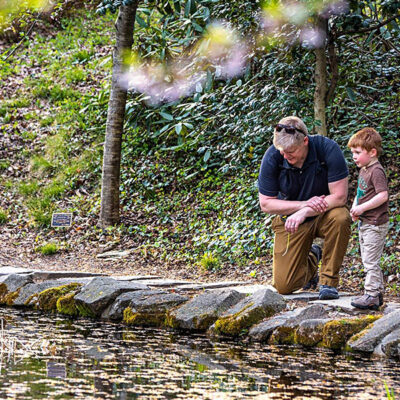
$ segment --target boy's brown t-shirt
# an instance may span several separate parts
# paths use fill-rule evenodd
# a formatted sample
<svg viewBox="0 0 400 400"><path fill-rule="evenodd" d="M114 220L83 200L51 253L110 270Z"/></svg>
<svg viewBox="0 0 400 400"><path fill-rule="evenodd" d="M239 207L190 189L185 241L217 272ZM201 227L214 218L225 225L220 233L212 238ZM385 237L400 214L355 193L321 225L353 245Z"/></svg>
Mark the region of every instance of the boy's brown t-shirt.
<svg viewBox="0 0 400 400"><path fill-rule="evenodd" d="M388 185L386 175L382 165L378 162L377 162L369 166L361 168L358 179L357 196L357 204L360 205L366 202L372 198L377 194L384 191L388 191ZM367 211L360 216L361 221L368 224L376 225L380 225L389 221L388 208L388 200L384 203L376 208Z"/></svg>

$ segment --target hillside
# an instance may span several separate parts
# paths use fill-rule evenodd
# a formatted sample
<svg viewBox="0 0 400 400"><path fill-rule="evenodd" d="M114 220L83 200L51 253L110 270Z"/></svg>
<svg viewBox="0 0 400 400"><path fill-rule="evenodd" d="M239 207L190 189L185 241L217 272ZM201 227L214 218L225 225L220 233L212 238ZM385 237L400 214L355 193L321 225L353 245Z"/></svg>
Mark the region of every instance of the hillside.
<svg viewBox="0 0 400 400"><path fill-rule="evenodd" d="M272 124L284 114L297 112L312 128L312 52L300 47L289 52L279 49L254 56L246 76L227 81L214 80L202 95L184 99L178 104L150 107L137 95L130 95L123 149L121 193L121 225L103 230L98 226L102 149L110 81L114 15L99 16L89 7L62 19L60 28L43 22L7 60L3 60L14 44L2 42L0 51L3 55L0 72L0 191L0 239L2 243L0 265L15 265L48 268L82 269L130 274L151 274L192 279L201 275L202 280L241 279L257 282L269 282L271 275L271 233L268 217L259 212L256 182L261 157L271 141ZM387 292L395 296L400 294L398 178L399 170L399 69L394 53L375 50L374 60L362 50L354 60L354 44L342 42L341 80L329 112L330 135L345 149L348 138L361 126L372 125L384 136L385 150L382 161L388 173L391 192L391 226L383 262L384 274L391 279ZM358 289L362 278L355 226L342 273L342 287ZM57 231L49 226L51 214L56 211L73 213L73 227ZM96 256L109 250L129 251L124 257L104 260ZM354 195L356 172L347 149L346 154L352 174L350 198ZM138 27L138 37L143 38L142 28ZM171 129L160 132L168 123ZM184 127L183 132L175 127L179 124ZM137 40L135 47L145 46Z"/></svg>

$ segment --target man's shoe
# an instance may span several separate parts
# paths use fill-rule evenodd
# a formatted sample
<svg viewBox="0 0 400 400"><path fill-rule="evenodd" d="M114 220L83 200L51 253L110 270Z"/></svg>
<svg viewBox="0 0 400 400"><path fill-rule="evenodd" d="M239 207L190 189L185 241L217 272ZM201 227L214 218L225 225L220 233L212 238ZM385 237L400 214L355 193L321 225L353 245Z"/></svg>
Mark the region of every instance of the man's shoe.
<svg viewBox="0 0 400 400"><path fill-rule="evenodd" d="M320 285L319 292L319 300L325 300L338 299L339 297L339 295L337 289L334 287L326 285Z"/></svg>
<svg viewBox="0 0 400 400"><path fill-rule="evenodd" d="M380 291L378 295L379 301L379 306L382 306L384 302L383 297L383 295Z"/></svg>
<svg viewBox="0 0 400 400"><path fill-rule="evenodd" d="M363 296L359 297L356 298L351 301L351 305L356 308L363 309L378 310L380 306L380 301L379 296L372 296L368 294L364 294Z"/></svg>
<svg viewBox="0 0 400 400"><path fill-rule="evenodd" d="M310 252L311 252L315 255L317 260L317 263L318 265L322 258L322 250L320 246L316 244L312 244Z"/></svg>
<svg viewBox="0 0 400 400"><path fill-rule="evenodd" d="M319 279L318 270L317 268L315 275L314 273L314 275L306 284L303 288L303 290L311 290L309 289L315 290L317 287ZM322 250L320 246L315 244L312 244L310 252L312 253L316 256L317 262L318 265L319 263L322 258Z"/></svg>

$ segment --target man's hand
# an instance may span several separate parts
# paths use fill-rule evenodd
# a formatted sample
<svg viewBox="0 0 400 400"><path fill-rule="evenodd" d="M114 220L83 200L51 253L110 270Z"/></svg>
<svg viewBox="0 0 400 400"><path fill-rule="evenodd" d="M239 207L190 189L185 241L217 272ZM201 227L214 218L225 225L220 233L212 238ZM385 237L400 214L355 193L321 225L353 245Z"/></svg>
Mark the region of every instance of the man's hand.
<svg viewBox="0 0 400 400"><path fill-rule="evenodd" d="M323 213L327 210L329 205L328 204L325 199L326 195L321 195L323 196L315 196L306 201L305 204L306 207L309 207L314 211L318 213Z"/></svg>
<svg viewBox="0 0 400 400"><path fill-rule="evenodd" d="M300 210L287 217L285 224L285 230L289 233L293 233L297 232L298 228L305 220L307 216L307 209L304 208Z"/></svg>

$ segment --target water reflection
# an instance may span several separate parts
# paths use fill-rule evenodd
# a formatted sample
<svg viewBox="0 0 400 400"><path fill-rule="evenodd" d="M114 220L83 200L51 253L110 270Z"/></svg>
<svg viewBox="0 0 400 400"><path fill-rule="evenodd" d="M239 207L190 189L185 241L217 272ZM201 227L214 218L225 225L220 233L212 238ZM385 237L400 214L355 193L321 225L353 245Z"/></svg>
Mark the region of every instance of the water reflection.
<svg viewBox="0 0 400 400"><path fill-rule="evenodd" d="M249 345L233 341L211 342L204 335L181 336L174 332L128 328L118 325L86 320L73 321L56 316L50 318L38 313L1 308L0 318L7 320L2 333L2 345L13 338L16 343L15 354L6 353L3 346L0 382L0 398L29 399L53 398L62 399L76 398L93 399L291 399L377 399L386 398L384 382L394 390L397 398L400 394L400 367L394 362L383 360L374 361L355 355L343 355L320 349L308 351L301 348L255 344Z"/></svg>

